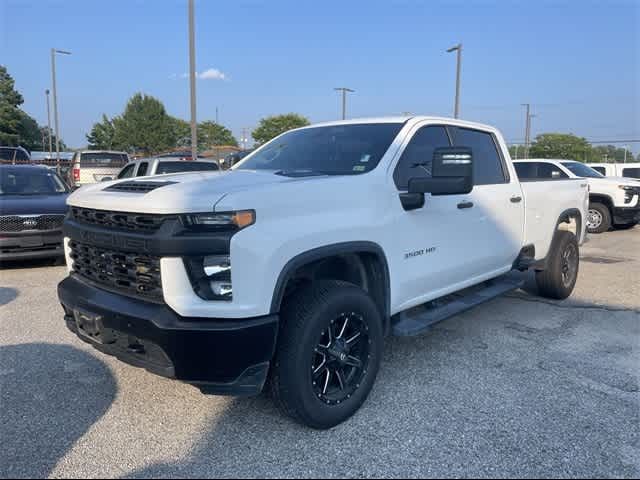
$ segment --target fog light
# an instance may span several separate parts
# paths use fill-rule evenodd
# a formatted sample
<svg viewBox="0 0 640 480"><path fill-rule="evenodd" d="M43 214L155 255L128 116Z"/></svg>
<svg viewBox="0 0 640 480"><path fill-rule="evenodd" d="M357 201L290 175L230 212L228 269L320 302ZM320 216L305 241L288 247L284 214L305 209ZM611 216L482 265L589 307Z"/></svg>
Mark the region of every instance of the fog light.
<svg viewBox="0 0 640 480"><path fill-rule="evenodd" d="M230 259L228 255L221 256L210 256L204 257L203 262L203 267L205 274L209 277L217 276L217 275L228 272L230 273L231 268Z"/></svg>
<svg viewBox="0 0 640 480"><path fill-rule="evenodd" d="M210 284L211 289L214 294L219 297L228 298L232 298L232 284L227 282L211 281Z"/></svg>

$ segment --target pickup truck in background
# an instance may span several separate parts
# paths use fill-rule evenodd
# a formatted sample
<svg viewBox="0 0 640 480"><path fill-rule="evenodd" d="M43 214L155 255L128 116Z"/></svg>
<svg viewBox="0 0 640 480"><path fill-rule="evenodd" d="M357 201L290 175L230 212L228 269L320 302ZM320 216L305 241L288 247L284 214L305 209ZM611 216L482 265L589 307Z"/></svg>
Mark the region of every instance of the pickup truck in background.
<svg viewBox="0 0 640 480"><path fill-rule="evenodd" d="M606 232L612 227L619 229L626 229L633 228L640 220L640 182L631 178L615 177L606 177L587 165L580 162L569 160L530 159L514 162L520 181L527 182L584 178L589 185L589 206L587 220L587 232L596 234Z"/></svg>
<svg viewBox="0 0 640 480"><path fill-rule="evenodd" d="M209 171L219 171L220 167L217 161L213 160L200 159L196 160L185 160L162 156L160 157L139 159L131 162L124 166L114 178L105 179L102 181L109 181L114 179L122 179L139 177L171 174L188 172Z"/></svg>
<svg viewBox="0 0 640 480"><path fill-rule="evenodd" d="M587 166L597 171L606 177L625 177L629 179L635 179L640 181L640 162L635 162L633 163L588 163Z"/></svg>
<svg viewBox="0 0 640 480"><path fill-rule="evenodd" d="M169 175L154 179L129 179L87 186L69 197L70 213L63 227L69 276L59 284L58 291L68 329L99 350L157 374L187 382L213 394L255 395L267 388L282 411L311 428L327 429L351 417L367 399L379 371L385 335L411 336L422 334L437 322L523 285L523 280L512 272L534 269L540 295L561 300L571 294L578 275L579 247L585 236L588 190L583 178L520 183L501 133L491 126L437 117L400 117L335 122L296 129L283 134L252 152L229 172Z"/></svg>

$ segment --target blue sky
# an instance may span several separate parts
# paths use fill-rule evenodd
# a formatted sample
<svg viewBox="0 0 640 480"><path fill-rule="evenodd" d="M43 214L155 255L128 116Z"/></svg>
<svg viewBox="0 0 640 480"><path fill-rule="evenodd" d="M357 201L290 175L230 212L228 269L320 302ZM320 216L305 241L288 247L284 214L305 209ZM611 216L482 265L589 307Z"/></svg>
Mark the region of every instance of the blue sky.
<svg viewBox="0 0 640 480"><path fill-rule="evenodd" d="M218 70L198 80L198 119L214 119L217 105L221 119L239 138L242 127L254 127L263 116L292 111L302 113L315 122L338 118L340 111L339 97L332 87L347 86L357 90L348 99L349 117L411 113L452 115L455 74L455 54L446 54L445 49L461 41L464 45L462 76L461 118L498 125L510 142L522 141L524 126L523 102L530 102L537 117L533 121L533 134L550 131L570 132L596 140L640 140L640 2L635 0L583 1L335 1L196 0L197 71ZM70 49L74 55L57 59L61 136L74 148L86 144L85 135L100 116L121 114L128 97L139 91L159 97L172 115L189 119L188 60L187 0L108 0L0 0L0 62L8 67L25 99L24 109L41 123L47 123L44 90L50 87L49 48Z"/></svg>

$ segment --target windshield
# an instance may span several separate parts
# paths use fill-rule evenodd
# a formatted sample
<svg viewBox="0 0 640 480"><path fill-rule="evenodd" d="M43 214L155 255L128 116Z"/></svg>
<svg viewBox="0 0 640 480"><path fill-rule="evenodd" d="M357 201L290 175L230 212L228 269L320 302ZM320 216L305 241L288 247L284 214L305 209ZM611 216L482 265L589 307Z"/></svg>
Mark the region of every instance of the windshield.
<svg viewBox="0 0 640 480"><path fill-rule="evenodd" d="M283 175L323 174L334 175L357 174L365 173L374 169L397 135L402 127L403 123L379 123L377 124L357 124L317 127L288 132L268 143L258 151L239 163L234 169L271 170Z"/></svg>
<svg viewBox="0 0 640 480"><path fill-rule="evenodd" d="M55 173L46 169L34 168L0 168L0 196L13 195L43 195L62 194L67 192L67 188Z"/></svg>
<svg viewBox="0 0 640 480"><path fill-rule="evenodd" d="M592 168L584 164L577 162L562 162L562 165L568 169L574 174L580 177L593 178L603 178L604 176Z"/></svg>

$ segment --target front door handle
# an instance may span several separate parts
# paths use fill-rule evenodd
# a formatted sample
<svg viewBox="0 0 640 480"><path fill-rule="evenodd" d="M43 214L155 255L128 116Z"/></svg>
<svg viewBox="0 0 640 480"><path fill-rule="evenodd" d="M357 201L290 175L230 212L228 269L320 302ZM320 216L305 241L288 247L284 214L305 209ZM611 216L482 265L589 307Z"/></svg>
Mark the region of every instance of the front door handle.
<svg viewBox="0 0 640 480"><path fill-rule="evenodd" d="M518 203L522 201L522 197L520 196L514 196L510 198L511 203Z"/></svg>
<svg viewBox="0 0 640 480"><path fill-rule="evenodd" d="M470 202L462 202L457 205L457 208L460 209L465 209L472 208L474 205L474 203L469 201Z"/></svg>

